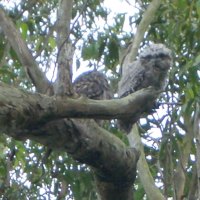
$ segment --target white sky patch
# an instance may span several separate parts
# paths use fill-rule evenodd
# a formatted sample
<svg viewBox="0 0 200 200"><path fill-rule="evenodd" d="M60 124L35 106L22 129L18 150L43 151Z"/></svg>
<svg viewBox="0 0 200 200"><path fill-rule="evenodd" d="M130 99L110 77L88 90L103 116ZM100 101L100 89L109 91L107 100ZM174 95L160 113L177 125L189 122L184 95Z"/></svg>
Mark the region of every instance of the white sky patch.
<svg viewBox="0 0 200 200"><path fill-rule="evenodd" d="M7 9L13 8L21 2L21 0L0 0L0 3Z"/></svg>
<svg viewBox="0 0 200 200"><path fill-rule="evenodd" d="M135 32L136 28L134 26L134 30L130 25L129 17L132 16L136 15L138 13L138 9L137 9L135 4L135 0L131 1L132 4L131 5L128 1L122 0L115 0L113 4L113 0L105 0L104 3L105 7L111 10L112 11L109 16L109 20L111 23L114 15L122 13L126 14L125 18L124 29L125 31L130 32Z"/></svg>
<svg viewBox="0 0 200 200"><path fill-rule="evenodd" d="M110 0L105 0L104 3L105 6L111 10L113 10L111 11L115 14L122 13L133 13L133 10L135 6L131 5L124 0L114 0L116 1ZM135 2L133 1L132 1L133 3Z"/></svg>

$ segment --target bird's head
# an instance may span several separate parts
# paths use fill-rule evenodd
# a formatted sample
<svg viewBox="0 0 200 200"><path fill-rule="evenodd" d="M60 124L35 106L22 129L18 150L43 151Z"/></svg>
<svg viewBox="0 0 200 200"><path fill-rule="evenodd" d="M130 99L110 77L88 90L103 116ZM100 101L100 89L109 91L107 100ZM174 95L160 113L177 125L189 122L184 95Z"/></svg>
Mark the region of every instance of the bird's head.
<svg viewBox="0 0 200 200"><path fill-rule="evenodd" d="M139 56L140 60L144 65L145 67L154 66L152 67L156 69L154 70L167 71L168 71L170 67L171 67L173 62L172 61L172 54L171 50L166 47L165 45L161 44L151 44L142 51Z"/></svg>

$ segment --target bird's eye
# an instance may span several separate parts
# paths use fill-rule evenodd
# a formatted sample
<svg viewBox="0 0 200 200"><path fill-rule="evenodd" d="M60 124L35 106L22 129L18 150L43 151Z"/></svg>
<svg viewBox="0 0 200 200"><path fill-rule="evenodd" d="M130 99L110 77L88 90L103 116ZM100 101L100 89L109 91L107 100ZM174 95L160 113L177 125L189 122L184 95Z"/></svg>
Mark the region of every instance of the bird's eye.
<svg viewBox="0 0 200 200"><path fill-rule="evenodd" d="M168 57L169 56L163 53L160 53L160 55L159 53L157 57L163 59Z"/></svg>
<svg viewBox="0 0 200 200"><path fill-rule="evenodd" d="M159 72L161 68L160 65L155 64L153 67L156 71L159 70Z"/></svg>
<svg viewBox="0 0 200 200"><path fill-rule="evenodd" d="M144 59L149 60L153 58L153 56L152 55L148 55L144 57L141 58Z"/></svg>

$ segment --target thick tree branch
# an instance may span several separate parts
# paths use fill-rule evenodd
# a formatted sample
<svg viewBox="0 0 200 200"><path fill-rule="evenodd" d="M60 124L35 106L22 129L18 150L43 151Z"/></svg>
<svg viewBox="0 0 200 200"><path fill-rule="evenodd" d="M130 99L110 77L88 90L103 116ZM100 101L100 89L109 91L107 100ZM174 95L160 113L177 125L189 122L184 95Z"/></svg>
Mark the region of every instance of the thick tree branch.
<svg viewBox="0 0 200 200"><path fill-rule="evenodd" d="M75 119L71 120L65 118L82 118L92 118L96 117L105 119L131 117L138 119L142 113L151 106L157 97L158 93L151 88L144 89L121 99L108 100L100 101L83 98L75 99L51 97L39 94L32 94L0 83L0 131L20 140L31 139L41 143L51 148L56 149L64 150L71 154L76 159L93 167L99 191L103 198L101 199L109 199L109 194L115 195L114 199L125 199L129 200L133 195L132 185L135 177L135 170L138 154L133 150L127 149L121 141L103 129L95 125L94 121ZM117 193L112 191L119 191Z"/></svg>
<svg viewBox="0 0 200 200"><path fill-rule="evenodd" d="M36 88L38 92L43 93L43 94L49 92L50 89L51 91L51 87L50 84L48 80L39 68L29 50L26 44L22 38L21 37L20 33L15 27L15 26L9 17L7 17L3 9L1 7L0 9L0 25L5 35L10 43L12 47L15 51L22 65L27 73L28 77L29 77Z"/></svg>
<svg viewBox="0 0 200 200"><path fill-rule="evenodd" d="M58 64L57 83L56 94L58 95L67 96L65 95L72 96L73 94L72 81L72 66L74 51L74 49L71 43L70 38L70 21L71 23L72 14L73 0L60 0L59 8L57 12L57 43L58 51L57 60Z"/></svg>
<svg viewBox="0 0 200 200"><path fill-rule="evenodd" d="M39 122L46 122L50 120L65 118L84 118L117 119L128 118L130 117L136 120L140 118L141 114L147 110L152 107L153 103L157 97L158 92L151 88L144 89L121 99L107 100L94 100L83 98L75 99L55 97L50 97L45 95L39 94L33 94L8 86L4 84L0 84L0 122L1 130L4 126L4 130L9 129L13 129L12 132L17 127L25 125L28 126L33 126Z"/></svg>

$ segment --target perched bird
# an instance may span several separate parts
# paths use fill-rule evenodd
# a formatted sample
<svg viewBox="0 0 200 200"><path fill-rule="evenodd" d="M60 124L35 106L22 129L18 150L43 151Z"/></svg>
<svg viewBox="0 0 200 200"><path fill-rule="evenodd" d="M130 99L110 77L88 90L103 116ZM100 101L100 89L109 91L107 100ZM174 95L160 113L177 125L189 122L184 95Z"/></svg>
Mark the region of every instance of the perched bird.
<svg viewBox="0 0 200 200"><path fill-rule="evenodd" d="M88 98L97 100L110 99L112 98L112 93L106 77L104 74L98 71L90 71L82 74L78 77L75 80L73 84L75 92L80 95L82 95L88 97ZM104 120L95 120L99 126L103 126L105 122Z"/></svg>
<svg viewBox="0 0 200 200"><path fill-rule="evenodd" d="M82 74L78 77L75 80L73 84L75 92L78 94L85 96L91 99L101 100L106 99L110 99L112 95L111 96L111 91L106 77L104 74L98 71L90 71Z"/></svg>
<svg viewBox="0 0 200 200"><path fill-rule="evenodd" d="M164 90L167 84L168 74L169 69L172 65L173 61L172 62L172 57L171 50L166 47L165 45L161 44L152 44L147 47L143 49L143 50L140 54L138 60L134 61L134 62L129 64L129 65L122 75L122 77L119 83L118 92L119 98L121 98L133 93L138 90L151 86L158 90ZM129 132L134 122L129 119L125 120L120 121L120 127Z"/></svg>

